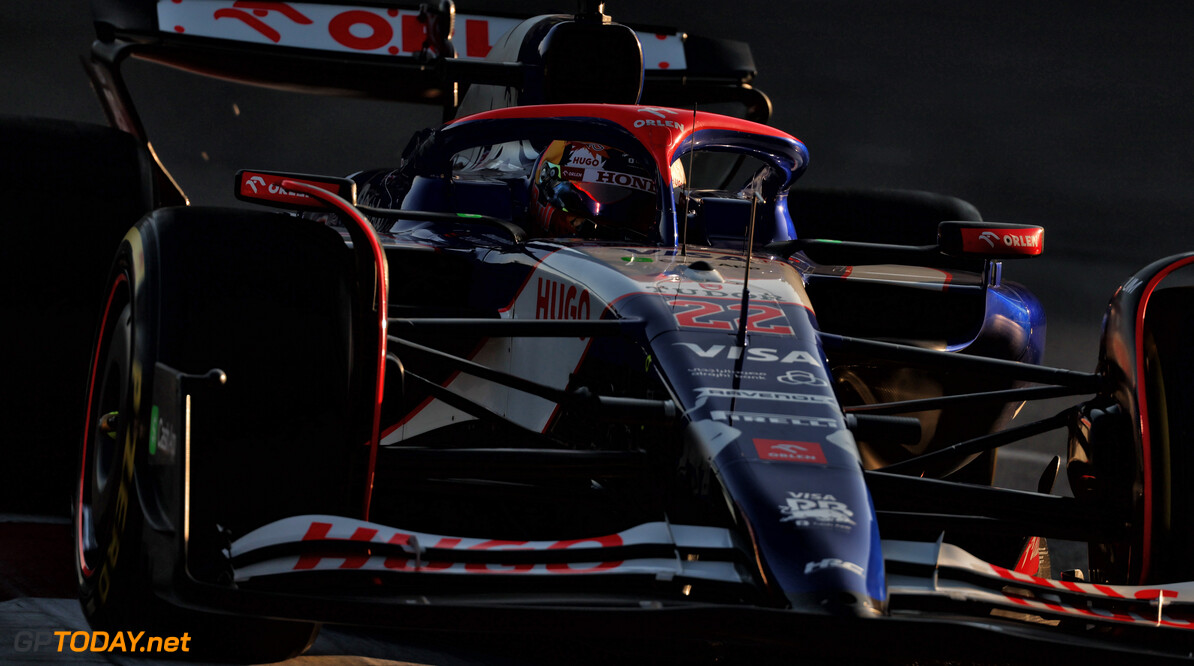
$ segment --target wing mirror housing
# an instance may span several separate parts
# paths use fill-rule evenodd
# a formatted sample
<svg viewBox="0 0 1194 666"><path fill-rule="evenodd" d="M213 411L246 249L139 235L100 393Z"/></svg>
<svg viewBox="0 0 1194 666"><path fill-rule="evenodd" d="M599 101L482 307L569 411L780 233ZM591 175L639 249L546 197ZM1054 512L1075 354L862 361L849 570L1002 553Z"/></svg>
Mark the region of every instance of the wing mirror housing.
<svg viewBox="0 0 1194 666"><path fill-rule="evenodd" d="M938 243L934 245L904 245L803 238L767 244L765 250L784 259L801 250L815 263L837 265L896 264L919 265L941 255L959 258L985 260L1002 260L1035 257L1043 253L1044 227L1032 225L975 221L943 221L938 224Z"/></svg>
<svg viewBox="0 0 1194 666"><path fill-rule="evenodd" d="M236 184L235 195L239 200L279 208L303 211L323 211L332 209L320 200L302 193L290 191L282 186L283 181L292 180L323 188L356 205L356 183L349 179L318 175L300 174L279 171L241 170L236 175Z"/></svg>
<svg viewBox="0 0 1194 666"><path fill-rule="evenodd" d="M1033 225L966 221L942 221L938 227L938 251L948 256L1000 260L1033 257L1043 253L1044 233L1043 227Z"/></svg>

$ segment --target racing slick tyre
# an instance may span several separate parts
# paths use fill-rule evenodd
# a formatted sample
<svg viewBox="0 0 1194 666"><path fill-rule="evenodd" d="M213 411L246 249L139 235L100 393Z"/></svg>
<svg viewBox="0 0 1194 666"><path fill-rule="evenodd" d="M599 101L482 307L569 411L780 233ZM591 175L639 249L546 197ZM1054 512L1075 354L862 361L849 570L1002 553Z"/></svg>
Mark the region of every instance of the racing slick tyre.
<svg viewBox="0 0 1194 666"><path fill-rule="evenodd" d="M153 206L152 161L144 147L130 134L103 126L50 119L0 116L0 193L5 203L6 216L20 232L4 242L0 267L0 286L7 320L14 323L0 354L4 375L2 416L8 441L0 471L0 510L21 513L68 513L77 421L63 416L82 412L90 339L78 331L88 329L99 316L97 310L109 265L125 232Z"/></svg>
<svg viewBox="0 0 1194 666"><path fill-rule="evenodd" d="M1157 290L1149 299L1144 326L1144 372L1142 393L1147 397L1147 418L1151 444L1151 494L1152 528L1147 545L1136 558L1148 555L1144 583L1165 583L1187 581L1194 577L1194 446L1194 383L1194 349L1190 348L1191 328L1190 312L1194 312L1194 287L1177 287Z"/></svg>
<svg viewBox="0 0 1194 666"><path fill-rule="evenodd" d="M341 513L348 511L349 386L350 382L351 256L339 234L325 225L284 215L236 210L181 208L158 210L127 233L110 273L94 349L75 507L76 568L83 611L93 628L121 632L145 630L147 636L190 636L188 658L274 662L302 652L315 640L318 624L210 613L183 606L191 596L176 587L177 580L235 593L224 553L229 540L277 518L304 512ZM171 455L187 457L187 481L172 484L164 478L184 479L180 471L173 472L156 437L155 369L164 366L198 377L218 367L227 381L213 388L214 397L188 404L187 448ZM240 607L224 603L219 609L235 613Z"/></svg>

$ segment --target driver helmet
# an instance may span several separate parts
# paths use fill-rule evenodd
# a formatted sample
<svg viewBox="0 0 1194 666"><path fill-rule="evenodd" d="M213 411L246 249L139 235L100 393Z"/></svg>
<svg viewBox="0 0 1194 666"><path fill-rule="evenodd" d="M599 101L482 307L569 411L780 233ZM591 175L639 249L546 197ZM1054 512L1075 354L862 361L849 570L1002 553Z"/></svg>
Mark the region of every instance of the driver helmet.
<svg viewBox="0 0 1194 666"><path fill-rule="evenodd" d="M652 166L618 149L600 143L556 140L537 159L532 178L529 209L533 224L541 234L551 237L574 237L606 239L645 239L658 221L658 180Z"/></svg>

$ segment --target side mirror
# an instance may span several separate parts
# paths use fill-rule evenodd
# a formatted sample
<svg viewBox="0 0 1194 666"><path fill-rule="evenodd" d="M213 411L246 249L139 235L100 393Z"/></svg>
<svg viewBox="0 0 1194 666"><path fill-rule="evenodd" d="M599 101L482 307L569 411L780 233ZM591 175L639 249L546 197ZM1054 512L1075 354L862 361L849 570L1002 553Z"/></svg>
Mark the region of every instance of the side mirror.
<svg viewBox="0 0 1194 666"><path fill-rule="evenodd" d="M764 247L767 251L785 259L798 251L804 251L812 261L822 264L847 265L882 264L886 263L918 265L938 255L980 260L1003 260L1039 256L1043 251L1043 226L975 221L943 221L938 224L938 244L917 246L803 238L772 243Z"/></svg>
<svg viewBox="0 0 1194 666"><path fill-rule="evenodd" d="M321 201L305 194L288 190L282 186L283 181L292 180L323 188L356 205L356 183L349 179L318 175L296 174L287 172L252 170L240 170L236 175L236 184L235 195L239 200L279 208L303 211L321 211L331 209Z"/></svg>
<svg viewBox="0 0 1194 666"><path fill-rule="evenodd" d="M949 256L998 260L1040 256L1043 251L1044 231L1043 227L1032 225L967 221L942 221L938 227L938 251Z"/></svg>

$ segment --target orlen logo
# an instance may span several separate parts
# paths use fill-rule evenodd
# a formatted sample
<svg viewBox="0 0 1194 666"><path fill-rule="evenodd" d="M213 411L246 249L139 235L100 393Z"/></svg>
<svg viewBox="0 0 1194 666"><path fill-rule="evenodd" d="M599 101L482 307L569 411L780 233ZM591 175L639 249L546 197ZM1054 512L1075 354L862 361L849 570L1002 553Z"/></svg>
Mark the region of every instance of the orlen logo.
<svg viewBox="0 0 1194 666"><path fill-rule="evenodd" d="M656 116L660 120L652 119L641 119L635 120L633 124L635 128L650 127L662 127L683 130L684 126L680 123L675 121L666 119L666 115L674 115L679 113L677 110L664 108L652 107L639 108L639 112L644 112Z"/></svg>
<svg viewBox="0 0 1194 666"><path fill-rule="evenodd" d="M327 4L278 2L270 0L223 0L219 2L158 2L158 24L164 29L183 34L333 51L397 55L418 53L423 49L432 26L420 19L419 12L394 8L342 7ZM493 17L457 15L456 42L461 48L459 57L475 59L486 56L496 38L515 26L519 20Z"/></svg>
<svg viewBox="0 0 1194 666"><path fill-rule="evenodd" d="M250 189L253 195L263 195L267 193L271 195L303 199L311 199L308 195L287 190L280 185L280 181L267 182L263 176L255 175L245 181L244 186Z"/></svg>
<svg viewBox="0 0 1194 666"><path fill-rule="evenodd" d="M301 210L308 209L324 209L328 208L321 200L303 193L286 189L281 185L288 180L298 182L324 189L351 202L355 202L355 183L348 179L254 170L242 170L237 173L235 194L239 199L251 202Z"/></svg>
<svg viewBox="0 0 1194 666"><path fill-rule="evenodd" d="M962 229L963 251L984 254L1037 255L1041 253L1043 242L1043 229L1038 227L1026 229Z"/></svg>
<svg viewBox="0 0 1194 666"><path fill-rule="evenodd" d="M646 126L653 126L664 127L683 130L684 126L679 122L668 120L639 119L634 122L634 128L640 128Z"/></svg>
<svg viewBox="0 0 1194 666"><path fill-rule="evenodd" d="M754 438L753 441L760 459L767 460L803 463L828 464L823 451L818 443Z"/></svg>
<svg viewBox="0 0 1194 666"><path fill-rule="evenodd" d="M586 320L590 318L591 310L590 295L587 289L578 289L576 285L561 283L551 279L537 278L536 319Z"/></svg>

